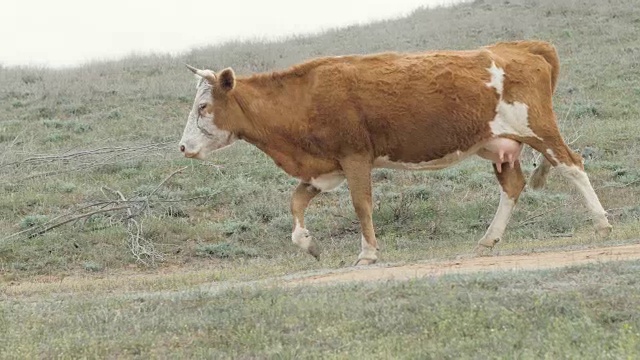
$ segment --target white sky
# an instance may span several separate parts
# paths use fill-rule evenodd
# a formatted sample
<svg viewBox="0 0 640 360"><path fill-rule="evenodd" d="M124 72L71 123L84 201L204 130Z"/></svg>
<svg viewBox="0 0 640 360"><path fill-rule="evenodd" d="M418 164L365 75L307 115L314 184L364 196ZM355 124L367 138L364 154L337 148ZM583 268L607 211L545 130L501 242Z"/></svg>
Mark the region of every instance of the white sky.
<svg viewBox="0 0 640 360"><path fill-rule="evenodd" d="M223 1L207 0L153 0L2 0L0 7L0 65L26 65L59 67L77 65L92 60L104 60L122 57L132 53L142 54L151 52L166 53L178 53L196 46L215 44L228 40L257 38L268 39L294 34L315 32L336 27L405 15L419 7L456 3L461 0L227 0Z"/></svg>

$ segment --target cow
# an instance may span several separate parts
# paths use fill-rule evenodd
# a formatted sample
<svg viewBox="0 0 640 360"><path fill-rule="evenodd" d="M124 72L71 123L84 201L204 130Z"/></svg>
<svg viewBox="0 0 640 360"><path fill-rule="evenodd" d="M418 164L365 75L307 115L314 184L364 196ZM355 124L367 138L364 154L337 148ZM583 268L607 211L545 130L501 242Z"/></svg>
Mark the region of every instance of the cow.
<svg viewBox="0 0 640 360"><path fill-rule="evenodd" d="M361 249L355 265L376 263L378 248L372 217L372 170L376 168L431 170L446 168L474 155L491 161L500 187L500 200L493 220L475 248L480 253L490 251L501 239L518 198L526 184L520 162L523 143L543 154L543 162L534 170L529 183L533 188L542 186L549 169L553 167L579 190L589 210L598 236L606 236L612 231L606 214L584 170L582 158L568 147L560 133L553 108L552 97L558 80L559 61L555 46L543 41L499 42L473 50L408 53L387 53L316 58L282 71L261 73L240 77L230 67L217 72L186 66L199 78L195 100L179 145L180 151L188 158L202 159L210 152L224 148L241 139L252 144L271 157L277 166L300 181L293 193L290 205L293 218L292 242L316 257L320 256L318 246L305 226L304 213L311 200L320 193L333 190L346 180L361 229Z"/></svg>

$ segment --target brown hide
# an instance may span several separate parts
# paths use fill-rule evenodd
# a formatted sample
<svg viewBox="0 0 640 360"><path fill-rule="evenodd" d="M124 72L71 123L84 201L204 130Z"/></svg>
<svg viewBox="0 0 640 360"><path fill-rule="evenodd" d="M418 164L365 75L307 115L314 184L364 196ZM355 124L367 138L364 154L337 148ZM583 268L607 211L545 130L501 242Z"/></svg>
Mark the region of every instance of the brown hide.
<svg viewBox="0 0 640 360"><path fill-rule="evenodd" d="M493 87L487 86L491 79L489 69L493 62L505 71L503 99L509 102L518 101L529 105L531 128L536 132L545 128L544 121L551 121L555 130L551 99L557 76L558 63L555 49L549 44L542 42L501 43L471 51L450 51L403 54L389 53L364 56L329 57L312 60L285 71L237 78L232 91L213 91L215 122L220 129L230 131L263 150L286 172L304 181L340 169L339 159L351 154L363 154L371 161L385 155L392 161L415 163L435 160L457 151L464 151L493 137L488 123L494 119L499 95ZM552 114L547 119L535 114Z"/></svg>

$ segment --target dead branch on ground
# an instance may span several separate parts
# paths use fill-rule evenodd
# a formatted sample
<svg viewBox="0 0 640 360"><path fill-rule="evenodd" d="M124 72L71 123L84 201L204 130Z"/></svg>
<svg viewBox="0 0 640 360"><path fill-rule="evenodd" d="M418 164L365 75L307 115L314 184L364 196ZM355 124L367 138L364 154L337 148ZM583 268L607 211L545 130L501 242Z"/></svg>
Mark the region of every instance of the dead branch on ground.
<svg viewBox="0 0 640 360"><path fill-rule="evenodd" d="M162 200L154 200L153 196L173 177L189 167L183 167L174 171L162 180L148 195L127 199L121 191L104 186L101 189L107 200L94 202L90 204L83 205L38 225L33 226L0 239L0 242L22 237L31 238L38 236L64 225L82 220L87 220L95 215L100 214L111 213L111 219L116 219L117 222L126 224L128 236L127 244L133 256L140 262L146 265L152 264L157 260L163 260L163 254L156 250L153 243L143 235L143 231L141 215L150 208L152 203L187 201L206 198L212 195L200 196L184 199ZM106 195L105 190L116 196L116 198L110 198Z"/></svg>

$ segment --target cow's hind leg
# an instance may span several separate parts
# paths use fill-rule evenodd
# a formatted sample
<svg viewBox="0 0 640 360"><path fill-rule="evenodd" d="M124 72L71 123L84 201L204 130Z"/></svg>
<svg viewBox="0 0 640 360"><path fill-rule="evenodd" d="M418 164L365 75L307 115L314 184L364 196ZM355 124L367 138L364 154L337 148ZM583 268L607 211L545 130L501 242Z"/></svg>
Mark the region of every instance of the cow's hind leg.
<svg viewBox="0 0 640 360"><path fill-rule="evenodd" d="M562 175L573 184L583 197L585 203L591 214L594 224L597 236L606 237L610 233L612 228L606 216L607 215L598 198L583 167L582 157L578 154L570 150L559 135L551 138L556 141L546 141L543 143L534 143L530 145L542 153L553 167Z"/></svg>
<svg viewBox="0 0 640 360"><path fill-rule="evenodd" d="M480 254L486 249L491 249L495 244L501 240L516 203L525 185L525 180L521 168L519 160L516 160L512 166L503 166L500 172L496 163L493 164L494 171L501 187L499 204L495 215L488 229L485 234L479 241L476 250Z"/></svg>
<svg viewBox="0 0 640 360"><path fill-rule="evenodd" d="M292 234L292 242L305 250L319 260L319 256L320 252L315 242L306 228L304 222L304 214L307 207L310 202L316 195L320 193L320 190L309 184L305 183L300 183L294 191L291 202L291 210L294 220L294 228Z"/></svg>

